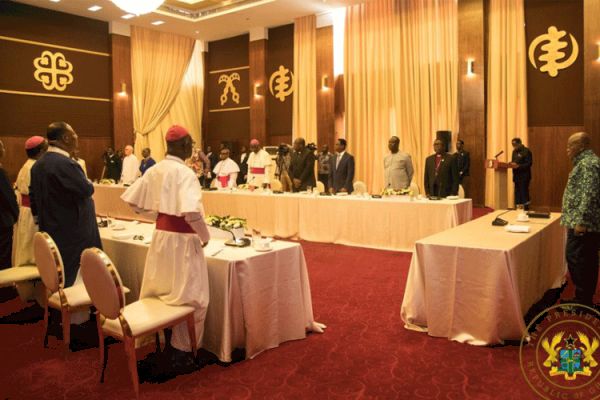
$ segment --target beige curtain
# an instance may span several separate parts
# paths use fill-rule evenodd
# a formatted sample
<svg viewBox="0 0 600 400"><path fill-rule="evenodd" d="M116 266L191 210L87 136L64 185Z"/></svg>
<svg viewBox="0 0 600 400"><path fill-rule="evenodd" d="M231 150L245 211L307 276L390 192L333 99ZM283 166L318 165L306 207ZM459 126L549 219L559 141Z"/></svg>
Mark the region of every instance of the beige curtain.
<svg viewBox="0 0 600 400"><path fill-rule="evenodd" d="M153 131L144 138L149 138L147 147L151 148L153 156L156 160L162 159L166 151L166 144L164 137L169 127L175 124L183 126L189 131L193 139L196 143L196 147L203 148L202 144L201 125L203 106L204 80L204 63L202 51L203 49L202 43L198 41L195 46L188 68L182 82L180 90L168 113Z"/></svg>
<svg viewBox="0 0 600 400"><path fill-rule="evenodd" d="M142 147L148 147L157 140L154 136L150 138L148 137L168 113L179 92L184 75L188 67L194 47L194 40L186 37L132 26L131 39L133 103L134 128L136 132L136 153L140 153Z"/></svg>
<svg viewBox="0 0 600 400"><path fill-rule="evenodd" d="M295 88L293 98L293 138L302 137L306 139L306 143L317 142L317 119L316 115L317 107L316 103L317 95L316 56L316 15L310 15L295 19L294 26L294 72Z"/></svg>
<svg viewBox="0 0 600 400"><path fill-rule="evenodd" d="M434 0L414 1L392 0L374 0L367 3L349 7L346 12L345 65L346 131L350 149L356 159L356 180L363 180L371 191L380 191L383 186L383 159L388 152L387 145L390 136L395 135L400 138L401 149L411 154L415 170L414 181L422 188L425 158L433 152L432 145L437 130L458 131L458 118L457 111L458 95L457 6L454 0Z"/></svg>
<svg viewBox="0 0 600 400"><path fill-rule="evenodd" d="M502 149L506 153L498 159L510 161L512 149L511 140L515 137L520 137L525 144L527 137L526 59L526 51L524 17L524 5L523 0L491 0L489 14L488 90L487 99L487 158L490 159ZM494 170L486 169L486 205L495 208L499 207L495 200L498 184L495 180ZM514 193L512 181L512 174L509 170L506 183L508 190L508 204L510 208L514 203Z"/></svg>

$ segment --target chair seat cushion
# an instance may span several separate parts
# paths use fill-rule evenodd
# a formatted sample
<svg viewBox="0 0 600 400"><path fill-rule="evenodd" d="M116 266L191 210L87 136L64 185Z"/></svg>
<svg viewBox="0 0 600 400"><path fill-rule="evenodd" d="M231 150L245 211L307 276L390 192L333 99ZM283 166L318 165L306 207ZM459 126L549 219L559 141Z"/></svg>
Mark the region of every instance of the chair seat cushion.
<svg viewBox="0 0 600 400"><path fill-rule="evenodd" d="M131 328L132 334L136 337L153 331L187 315L195 311L194 307L185 305L175 306L168 305L157 298L145 298L128 305L123 309L122 314ZM123 336L121 326L118 319L106 319L102 328L107 332L119 336Z"/></svg>
<svg viewBox="0 0 600 400"><path fill-rule="evenodd" d="M0 287L11 286L16 283L21 282L32 280L41 278L39 272L36 266L22 266L18 267L12 267L4 270L0 270Z"/></svg>

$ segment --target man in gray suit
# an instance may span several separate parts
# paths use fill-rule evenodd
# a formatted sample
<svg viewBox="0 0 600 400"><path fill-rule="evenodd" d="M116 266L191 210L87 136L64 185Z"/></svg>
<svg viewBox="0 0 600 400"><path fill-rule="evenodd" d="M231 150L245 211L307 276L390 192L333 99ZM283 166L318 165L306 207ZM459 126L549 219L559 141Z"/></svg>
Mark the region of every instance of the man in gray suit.
<svg viewBox="0 0 600 400"><path fill-rule="evenodd" d="M396 190L405 189L409 187L413 177L414 172L411 157L408 153L402 152L399 149L400 139L396 136L392 136L388 142L388 148L391 153L384 158L385 189L390 188Z"/></svg>

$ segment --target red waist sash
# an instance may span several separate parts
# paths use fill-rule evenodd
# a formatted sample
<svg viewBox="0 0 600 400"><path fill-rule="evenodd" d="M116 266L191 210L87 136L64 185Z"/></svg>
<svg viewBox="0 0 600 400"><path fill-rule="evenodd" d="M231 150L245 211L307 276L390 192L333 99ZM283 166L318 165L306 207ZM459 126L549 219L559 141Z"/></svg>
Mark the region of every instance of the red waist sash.
<svg viewBox="0 0 600 400"><path fill-rule="evenodd" d="M223 188L225 188L228 186L229 178L230 178L228 174L227 176L218 176L218 178L217 178Z"/></svg>
<svg viewBox="0 0 600 400"><path fill-rule="evenodd" d="M21 194L21 205L22 207L26 207L30 208L31 207L31 203L29 195Z"/></svg>
<svg viewBox="0 0 600 400"><path fill-rule="evenodd" d="M254 174L264 174L265 172L265 168L263 168L251 167L250 170L251 173Z"/></svg>
<svg viewBox="0 0 600 400"><path fill-rule="evenodd" d="M159 213L156 222L156 229L170 232L183 233L195 233L191 226L185 221L184 217L180 217L161 213Z"/></svg>

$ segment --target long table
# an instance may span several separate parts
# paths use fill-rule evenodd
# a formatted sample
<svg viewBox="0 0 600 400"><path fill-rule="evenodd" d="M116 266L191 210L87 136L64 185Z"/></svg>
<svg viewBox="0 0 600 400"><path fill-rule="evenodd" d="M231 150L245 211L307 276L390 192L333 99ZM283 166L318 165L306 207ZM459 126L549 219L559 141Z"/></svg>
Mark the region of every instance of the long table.
<svg viewBox="0 0 600 400"><path fill-rule="evenodd" d="M249 227L259 230L263 235L328 243L402 251L411 251L416 241L431 235L470 221L472 217L472 201L468 199L434 201L425 199L411 201L409 197L405 196L376 199L357 196L317 196L302 194L269 194L245 191L205 191L202 196L206 214L231 215L247 219ZM94 197L97 214L132 219L141 219L119 198L125 188L117 186L96 185Z"/></svg>
<svg viewBox="0 0 600 400"><path fill-rule="evenodd" d="M505 340L520 339L526 328L523 317L532 305L538 301L548 289L560 287L567 273L564 258L564 229L559 225L560 214L552 214L550 219L532 219L528 222L516 222L517 213L513 211L501 217L513 224L528 225L531 233L507 233L503 227L492 226L491 222L500 212L493 213L447 231L417 241L408 275L401 313L406 328L426 332L430 335L476 345L498 344Z"/></svg>
<svg viewBox="0 0 600 400"><path fill-rule="evenodd" d="M207 260L210 295L202 347L215 354L222 361L231 362L231 352L236 348L245 348L247 358L252 358L263 351L275 347L286 341L305 338L307 329L314 330L314 324L311 295L306 264L302 248L299 244L276 240L272 244L273 250L266 252L258 252L251 248L233 248L224 245L224 240L212 238L204 252ZM116 221L126 227L125 231L114 231L109 228L100 228L103 249L115 264L124 283L131 291L127 296L128 302L138 300L144 272L145 260L154 228L153 224ZM121 240L113 238L114 234L123 232L144 236L144 240Z"/></svg>

